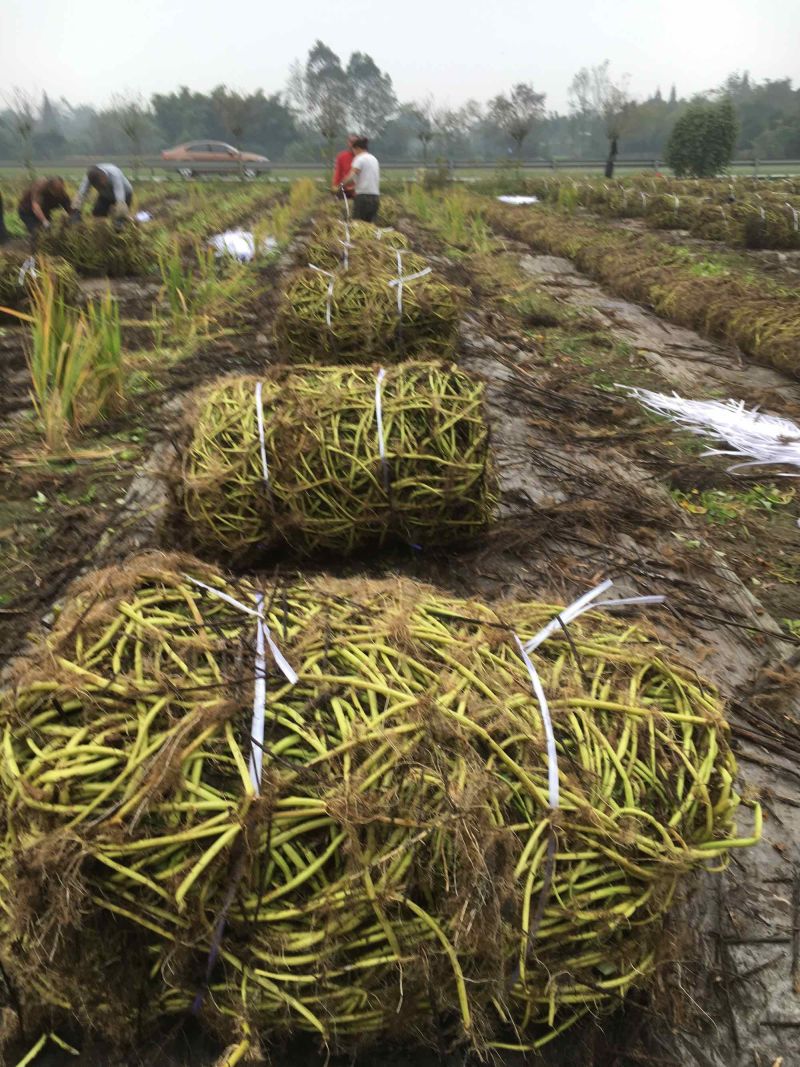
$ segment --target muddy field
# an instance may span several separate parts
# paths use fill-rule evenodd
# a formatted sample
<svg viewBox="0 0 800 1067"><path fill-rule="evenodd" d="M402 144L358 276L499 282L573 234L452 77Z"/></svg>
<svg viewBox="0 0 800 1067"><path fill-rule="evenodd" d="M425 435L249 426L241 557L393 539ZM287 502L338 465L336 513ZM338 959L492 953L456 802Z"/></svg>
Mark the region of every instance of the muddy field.
<svg viewBox="0 0 800 1067"><path fill-rule="evenodd" d="M647 613L664 642L718 684L725 695L745 791L764 805L766 822L761 844L737 854L724 874L696 878L670 921L655 979L636 994L616 1017L578 1026L534 1057L506 1056L502 1062L607 1067L696 1064L700 1067L787 1067L800 1061L800 715L800 564L796 480L757 468L731 474L725 457L706 457L698 440L647 413L619 387L636 384L697 399L732 397L800 422L800 382L604 290L564 259L550 255L488 224L456 236L435 209L420 211L418 198L401 196L391 205L399 226L437 271L470 291L455 355L459 365L485 379L500 493L500 518L483 544L457 553L415 552L406 547L349 561L317 560L304 570L417 577L459 595L568 601L608 576L619 595L666 593L666 604ZM25 326L0 326L0 530L4 561L0 590L0 655L6 663L24 647L28 630L45 622L71 577L144 548L192 547L173 513L166 475L175 460L176 433L189 390L230 371L257 372L278 359L272 328L280 281L292 266L305 263L314 203L291 220L277 255L252 267L247 299L234 317L187 339L165 336L157 324L163 295L158 277L83 281L87 296L108 285L120 304L130 386L127 407L115 418L86 429L65 455L46 453L30 406ZM197 1034L188 1016L154 1042L151 1038L126 1065L215 1065L222 1051ZM455 1049L418 1049L411 1033L402 1048L365 1049L359 1064L462 1064L470 1058ZM85 1044L79 1060L49 1046L35 1064L120 1065L106 1050ZM326 1064L326 1051L304 1043L276 1050L274 1063ZM165 224L179 226L186 205L157 191L152 211ZM275 194L242 207L241 223L270 219ZM278 556L261 560L264 575L293 571L297 562ZM25 1033L14 1054L21 1056L39 1035ZM14 1008L14 989L6 989L6 1005ZM752 269L775 270L766 258Z"/></svg>

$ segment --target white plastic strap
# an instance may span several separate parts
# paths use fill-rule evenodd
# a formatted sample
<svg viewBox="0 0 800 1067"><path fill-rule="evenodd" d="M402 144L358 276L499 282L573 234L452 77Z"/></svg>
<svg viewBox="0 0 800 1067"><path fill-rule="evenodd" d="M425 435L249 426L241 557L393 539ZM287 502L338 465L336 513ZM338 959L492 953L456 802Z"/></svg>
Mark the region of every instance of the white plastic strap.
<svg viewBox="0 0 800 1067"><path fill-rule="evenodd" d="M332 302L334 290L335 274L332 272L324 270L312 264L307 264L311 269L326 276L330 279L327 289L326 298L326 325L332 330Z"/></svg>
<svg viewBox="0 0 800 1067"><path fill-rule="evenodd" d="M263 755L263 747L266 694L266 661L265 652L268 647L278 668L291 685L297 684L298 676L275 643L263 615L263 594L255 594L256 607L252 608L221 590L207 584L189 575L184 575L190 582L229 604L247 615L257 618L254 694L251 733L252 745L249 765L249 769L256 796L259 793Z"/></svg>
<svg viewBox="0 0 800 1067"><path fill-rule="evenodd" d="M786 202L785 206L791 211L793 218L793 222L794 230L797 231L800 227L800 221L798 217L798 212L794 206L790 203Z"/></svg>
<svg viewBox="0 0 800 1067"><path fill-rule="evenodd" d="M640 195L642 200L642 204L644 208L645 206L646 208L647 194L642 191L641 190Z"/></svg>
<svg viewBox="0 0 800 1067"><path fill-rule="evenodd" d="M23 286L26 278L29 274L34 281L38 276L35 264L35 258L32 255L24 260L20 268L18 276L18 282L19 286Z"/></svg>
<svg viewBox="0 0 800 1067"><path fill-rule="evenodd" d="M255 387L255 402L260 448L263 478L268 490L270 489L269 480L270 477L266 453L265 436L262 403L262 384L259 380Z"/></svg>
<svg viewBox="0 0 800 1067"><path fill-rule="evenodd" d="M382 412L382 383L386 373L385 369L381 367L378 372L376 381L375 392L375 402L376 420L378 435L378 443L380 459L383 463L386 459L383 421Z"/></svg>
<svg viewBox="0 0 800 1067"><path fill-rule="evenodd" d="M262 593L256 593L256 607L259 613L257 621L254 693L251 729L251 750L248 767L255 794L259 796L263 762L263 749L265 729L266 689L266 666L265 647L266 627L261 616L264 598Z"/></svg>
<svg viewBox="0 0 800 1067"><path fill-rule="evenodd" d="M345 208L345 217L349 222L350 216L350 202L345 190L343 186L341 188L341 195L344 202Z"/></svg>
<svg viewBox="0 0 800 1067"><path fill-rule="evenodd" d="M759 211L760 209L760 216L762 221L765 221L766 216L765 215L765 210L763 206L764 205L761 205Z"/></svg>
<svg viewBox="0 0 800 1067"><path fill-rule="evenodd" d="M518 635L514 633L513 635L529 674L533 690L540 707L545 732L548 773L548 802L551 810L558 810L560 801L558 767L556 744L549 707L541 681L533 663Z"/></svg>
<svg viewBox="0 0 800 1067"><path fill-rule="evenodd" d="M677 213L679 208L680 201L678 196L675 194L673 194L674 202L674 209L675 213Z"/></svg>
<svg viewBox="0 0 800 1067"><path fill-rule="evenodd" d="M428 267L411 275L403 275L402 250L396 250L397 263L398 269L398 277L389 281L389 287L396 287L397 293L397 299L398 315L402 318L402 294L404 285L408 282L416 280L425 276L432 272L432 268Z"/></svg>
<svg viewBox="0 0 800 1067"><path fill-rule="evenodd" d="M534 651L555 632L587 611L600 608L609 609L631 606L640 606L663 603L666 598L662 595L641 596L601 601L596 599L613 584L612 580L606 580L584 594L560 612L523 646L528 654Z"/></svg>

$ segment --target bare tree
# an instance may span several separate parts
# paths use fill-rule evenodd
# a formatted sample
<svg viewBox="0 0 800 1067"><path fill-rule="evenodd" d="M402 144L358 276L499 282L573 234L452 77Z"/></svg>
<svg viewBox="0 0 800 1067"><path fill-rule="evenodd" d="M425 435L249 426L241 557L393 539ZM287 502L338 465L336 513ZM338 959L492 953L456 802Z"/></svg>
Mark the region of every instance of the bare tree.
<svg viewBox="0 0 800 1067"><path fill-rule="evenodd" d="M624 132L634 103L628 89L628 76L624 75L617 81L612 80L609 70L610 62L606 59L602 64L589 68L582 68L574 77L570 87L570 103L573 113L580 115L586 120L590 115L602 122L609 147L604 176L612 178L618 150L618 143Z"/></svg>
<svg viewBox="0 0 800 1067"><path fill-rule="evenodd" d="M515 142L518 162L521 158L523 143L543 114L545 94L536 92L532 85L528 83L515 84L508 95L500 94L489 103L488 118Z"/></svg>
<svg viewBox="0 0 800 1067"><path fill-rule="evenodd" d="M351 55L345 72L349 86L347 110L353 127L360 134L371 138L376 137L383 132L388 122L397 109L397 101L390 76L382 72L367 53L356 52Z"/></svg>
<svg viewBox="0 0 800 1067"><path fill-rule="evenodd" d="M348 79L338 56L319 39L310 51L304 65L296 62L292 65L287 90L290 99L303 118L313 130L321 135L325 143L327 157L333 158L336 140L343 131L347 120L348 90Z"/></svg>
<svg viewBox="0 0 800 1067"><path fill-rule="evenodd" d="M466 129L464 109L454 109L447 107L433 108L432 123L436 135L443 145L444 153L448 160L452 160L455 148Z"/></svg>
<svg viewBox="0 0 800 1067"><path fill-rule="evenodd" d="M410 114L413 120L416 138L421 142L423 156L423 164L427 167L428 152L429 146L435 135L434 119L435 107L433 98L429 96L420 101L412 103Z"/></svg>
<svg viewBox="0 0 800 1067"><path fill-rule="evenodd" d="M150 125L150 118L140 95L131 94L115 94L112 98L112 108L118 117L119 125L129 143L132 152L134 175L137 179L143 152L143 144Z"/></svg>
<svg viewBox="0 0 800 1067"><path fill-rule="evenodd" d="M8 124L19 139L21 150L21 158L30 178L34 178L35 174L32 162L33 151L32 146L34 132L37 120L37 110L33 95L18 87L14 87L10 96L5 98L6 107L11 117Z"/></svg>

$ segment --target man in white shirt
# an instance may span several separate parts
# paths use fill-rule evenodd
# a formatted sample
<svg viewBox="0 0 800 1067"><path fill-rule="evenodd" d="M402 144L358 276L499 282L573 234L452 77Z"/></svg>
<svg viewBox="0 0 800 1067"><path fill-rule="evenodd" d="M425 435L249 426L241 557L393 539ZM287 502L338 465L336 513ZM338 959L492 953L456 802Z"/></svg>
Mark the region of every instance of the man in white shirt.
<svg viewBox="0 0 800 1067"><path fill-rule="evenodd" d="M92 212L93 217L107 217L113 210L118 222L128 217L133 191L130 183L120 168L113 164L101 163L90 167L83 179L72 204L71 220L76 221L80 218L81 208L91 187L98 193Z"/></svg>
<svg viewBox="0 0 800 1067"><path fill-rule="evenodd" d="M380 167L377 158L368 151L368 138L360 137L351 142L354 157L351 171L343 180L342 185L345 186L352 181L355 185L355 196L353 202L353 218L373 223L379 211L380 195Z"/></svg>

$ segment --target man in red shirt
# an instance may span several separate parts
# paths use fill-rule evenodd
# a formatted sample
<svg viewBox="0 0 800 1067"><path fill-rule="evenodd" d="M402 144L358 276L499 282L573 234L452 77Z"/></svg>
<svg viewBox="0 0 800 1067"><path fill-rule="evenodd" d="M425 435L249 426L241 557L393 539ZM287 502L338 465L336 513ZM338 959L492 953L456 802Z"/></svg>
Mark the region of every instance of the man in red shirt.
<svg viewBox="0 0 800 1067"><path fill-rule="evenodd" d="M353 141L357 138L357 134L351 133L347 137L348 148L338 153L335 160L331 189L335 195L339 195L341 184L350 173L355 155L352 150ZM345 192L348 198L353 198L355 194L354 184L352 182L345 186Z"/></svg>

